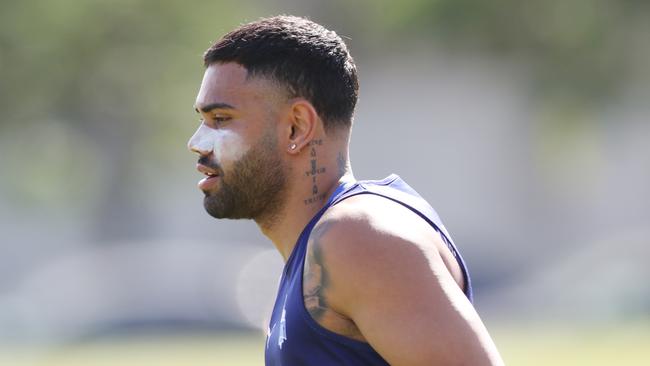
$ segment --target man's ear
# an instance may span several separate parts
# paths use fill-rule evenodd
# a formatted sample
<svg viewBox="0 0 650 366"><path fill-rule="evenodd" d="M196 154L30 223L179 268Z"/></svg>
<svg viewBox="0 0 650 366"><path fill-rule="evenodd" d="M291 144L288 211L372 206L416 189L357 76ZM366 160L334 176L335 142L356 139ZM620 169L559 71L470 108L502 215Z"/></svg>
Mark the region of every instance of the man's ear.
<svg viewBox="0 0 650 366"><path fill-rule="evenodd" d="M289 123L286 128L287 140L288 141L287 150L290 154L298 154L314 137L321 122L316 110L310 102L302 98L294 101L289 108Z"/></svg>

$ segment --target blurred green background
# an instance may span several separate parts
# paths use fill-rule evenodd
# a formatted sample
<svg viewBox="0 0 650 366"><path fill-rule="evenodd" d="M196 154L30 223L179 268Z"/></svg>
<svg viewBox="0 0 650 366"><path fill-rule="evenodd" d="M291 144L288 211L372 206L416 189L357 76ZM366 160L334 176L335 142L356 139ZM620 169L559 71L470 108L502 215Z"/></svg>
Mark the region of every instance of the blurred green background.
<svg viewBox="0 0 650 366"><path fill-rule="evenodd" d="M274 14L305 15L344 36L360 72L361 88L351 148L352 165L358 179L382 178L392 172L400 174L438 210L470 265L476 288L476 305L508 364L639 364L650 359L650 268L650 85L650 2L635 0L498 0L308 1L286 0L254 1L32 0L0 2L0 365L194 364L262 365L265 322L283 263L252 222L214 221L203 212L193 157L185 143L199 123L192 106L203 72L201 54L215 39L239 24Z"/></svg>

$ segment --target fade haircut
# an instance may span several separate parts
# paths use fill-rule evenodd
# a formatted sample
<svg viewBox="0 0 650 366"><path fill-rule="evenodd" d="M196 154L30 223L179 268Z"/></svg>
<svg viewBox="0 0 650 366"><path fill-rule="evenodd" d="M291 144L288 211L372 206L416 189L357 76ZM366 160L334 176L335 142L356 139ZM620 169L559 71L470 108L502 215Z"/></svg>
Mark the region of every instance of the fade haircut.
<svg viewBox="0 0 650 366"><path fill-rule="evenodd" d="M350 127L358 95L358 81L356 67L343 41L335 32L307 19L293 16L275 16L242 25L221 38L204 53L204 63L206 67L216 63L236 62L246 68L249 77L264 77L277 82L286 88L290 98L301 97L309 101L323 121L326 131L341 127Z"/></svg>

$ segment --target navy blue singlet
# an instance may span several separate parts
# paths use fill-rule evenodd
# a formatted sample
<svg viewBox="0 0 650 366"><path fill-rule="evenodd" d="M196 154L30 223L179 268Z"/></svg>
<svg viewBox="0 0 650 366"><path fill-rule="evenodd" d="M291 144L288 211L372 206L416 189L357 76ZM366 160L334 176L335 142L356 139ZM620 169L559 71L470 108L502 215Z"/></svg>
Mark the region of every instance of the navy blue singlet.
<svg viewBox="0 0 650 366"><path fill-rule="evenodd" d="M369 344L337 334L324 328L313 319L305 307L303 297L303 270L308 239L313 228L327 209L349 197L360 194L372 194L384 197L403 205L419 215L438 231L457 260L464 276L466 296L472 301L472 291L469 273L461 256L436 212L424 199L400 178L394 174L380 181L363 181L343 183L336 190L324 206L310 221L301 234L284 268L281 279L278 293L272 314L266 343L265 360L266 366L299 366L340 365L344 366L361 365L389 365Z"/></svg>

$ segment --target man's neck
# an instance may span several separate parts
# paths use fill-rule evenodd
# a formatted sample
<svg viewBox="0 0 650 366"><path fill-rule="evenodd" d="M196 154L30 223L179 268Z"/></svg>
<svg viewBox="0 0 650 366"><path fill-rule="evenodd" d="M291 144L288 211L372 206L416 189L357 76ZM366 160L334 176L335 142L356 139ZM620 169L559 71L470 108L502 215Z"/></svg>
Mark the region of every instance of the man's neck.
<svg viewBox="0 0 650 366"><path fill-rule="evenodd" d="M286 262L292 251L300 234L309 222L327 202L342 181L354 180L349 163L347 147L329 150L331 146L326 147L324 141L320 139L314 139L301 153L299 159L288 173L289 182L285 201L280 211L267 220L255 220L263 233L272 241Z"/></svg>

